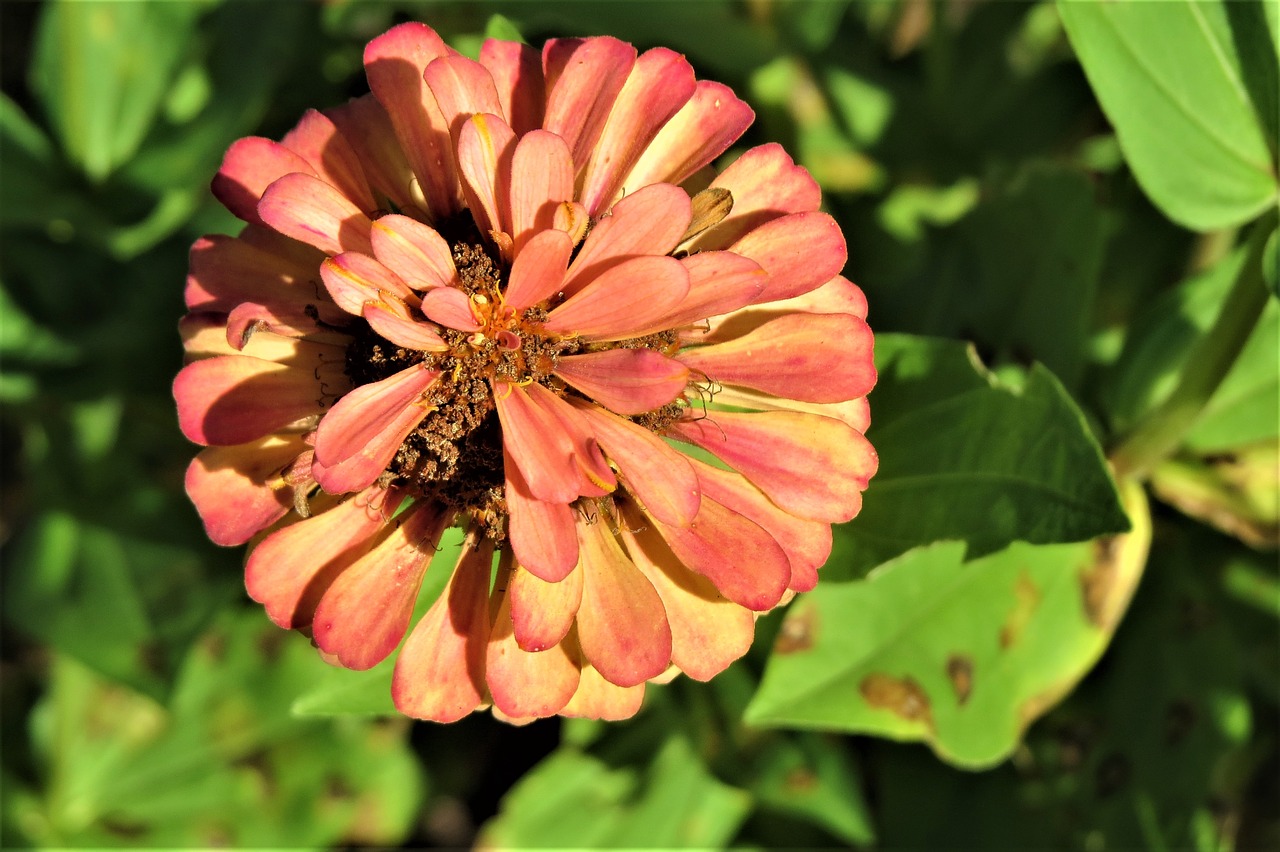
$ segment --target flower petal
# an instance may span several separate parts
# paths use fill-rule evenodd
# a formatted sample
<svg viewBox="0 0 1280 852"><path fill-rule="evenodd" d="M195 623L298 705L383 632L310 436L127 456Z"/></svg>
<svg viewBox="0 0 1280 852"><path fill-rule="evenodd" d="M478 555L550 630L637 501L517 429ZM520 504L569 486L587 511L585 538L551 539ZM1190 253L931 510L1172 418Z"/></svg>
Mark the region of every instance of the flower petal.
<svg viewBox="0 0 1280 852"><path fill-rule="evenodd" d="M779 544L760 525L703 494L695 522L684 528L668 525L650 516L662 537L680 562L710 580L723 596L736 603L754 611L766 611L778 604L787 588L791 572L788 557Z"/></svg>
<svg viewBox="0 0 1280 852"><path fill-rule="evenodd" d="M247 137L235 141L226 152L221 167L211 183L212 193L229 211L246 222L258 224L263 223L258 213L258 204L268 186L282 176L293 173L302 173L315 177L316 173L306 159L280 143L261 137Z"/></svg>
<svg viewBox="0 0 1280 852"><path fill-rule="evenodd" d="M305 159L317 176L333 186L367 213L372 213L378 206L374 198L359 159L355 152L330 118L313 109L307 111L297 125L282 140L283 145Z"/></svg>
<svg viewBox="0 0 1280 852"><path fill-rule="evenodd" d="M341 665L354 670L366 670L380 662L393 652L407 631L423 576L446 523L446 516L435 506L419 502L394 522L392 532L340 574L324 594L317 607L312 622L313 640L322 651L336 656Z"/></svg>
<svg viewBox="0 0 1280 852"><path fill-rule="evenodd" d="M706 681L743 656L750 647L754 632L754 617L752 612L722 597L712 582L684 566L654 529L643 529L644 517L629 517L620 529L629 553L639 569L652 584L662 600L672 630L672 660L684 673L697 680Z"/></svg>
<svg viewBox="0 0 1280 852"><path fill-rule="evenodd" d="M357 252L345 252L324 260L320 268L320 274L328 293L337 305L350 314L361 316L365 302L386 300L388 294L401 300L417 300L415 296L402 279L392 270L365 254Z"/></svg>
<svg viewBox="0 0 1280 852"><path fill-rule="evenodd" d="M522 246L517 242L516 254L509 277L509 284L504 295L505 305L516 310L522 310L550 298L558 292L563 284L565 272L573 247L572 239L564 231L546 230L536 234Z"/></svg>
<svg viewBox="0 0 1280 852"><path fill-rule="evenodd" d="M726 218L693 242L695 250L726 248L742 236L767 222L787 214L818 210L822 191L807 170L797 165L779 143L769 143L748 150L713 181L710 186L730 191L733 201L732 209Z"/></svg>
<svg viewBox="0 0 1280 852"><path fill-rule="evenodd" d="M466 332L479 331L483 327L472 308L472 300L466 293L456 287L439 287L425 293L422 298L421 310L430 319L446 327Z"/></svg>
<svg viewBox="0 0 1280 852"><path fill-rule="evenodd" d="M563 434L568 438L573 448L573 459L581 474L578 489L578 495L590 497L602 497L613 491L617 485L616 477L595 440L589 425L578 410L562 398L542 385L535 383L528 386L528 392L532 400L555 417Z"/></svg>
<svg viewBox="0 0 1280 852"><path fill-rule="evenodd" d="M482 235L491 236L491 232L509 232L511 227L507 213L512 160L516 139L514 134L498 115L481 113L472 116L460 124L458 147L459 169L464 179L463 188L472 216Z"/></svg>
<svg viewBox="0 0 1280 852"><path fill-rule="evenodd" d="M314 305L320 318L334 324L345 319L313 284L324 255L272 231L264 226L248 226L244 233L259 232L301 250L301 256L269 241L261 248L244 239L220 235L210 235L196 240L189 253L189 269L184 296L188 310L214 310L229 312L242 302L254 301L296 313L305 313L306 305Z"/></svg>
<svg viewBox="0 0 1280 852"><path fill-rule="evenodd" d="M701 322L714 315L734 310L751 303L768 285L768 275L756 262L728 251L706 251L679 259L690 277L690 288L685 297L665 318L670 328Z"/></svg>
<svg viewBox="0 0 1280 852"><path fill-rule="evenodd" d="M579 467L574 463L575 449L571 440L563 431L555 415L534 402L525 388L505 382L494 382L494 398L502 429L505 465L514 463L533 498L550 503L568 504L579 496Z"/></svg>
<svg viewBox="0 0 1280 852"><path fill-rule="evenodd" d="M617 96L622 89L636 60L636 49L630 45L608 36L581 39L575 38L549 40L543 48L543 67L547 93L547 100L543 128L561 136L568 144L576 170L581 171L598 140Z"/></svg>
<svg viewBox="0 0 1280 852"><path fill-rule="evenodd" d="M342 105L325 111L353 150L381 207L408 211L419 208L412 189L415 179L390 119L385 110L373 94L369 93L353 99Z"/></svg>
<svg viewBox="0 0 1280 852"><path fill-rule="evenodd" d="M396 708L410 717L440 722L456 721L478 708L484 702L485 680L484 664L489 637L489 587L493 549L483 541L479 546L463 550L451 577L439 597L414 628L397 657L392 682L392 695Z"/></svg>
<svg viewBox="0 0 1280 852"><path fill-rule="evenodd" d="M523 136L542 126L545 93L540 52L530 45L495 39L488 39L480 46L479 61L490 73L507 123L519 136Z"/></svg>
<svg viewBox="0 0 1280 852"><path fill-rule="evenodd" d="M362 309L362 314L374 332L398 346L421 351L441 352L447 351L449 347L439 335L435 327L403 316L399 305L380 302L366 302Z"/></svg>
<svg viewBox="0 0 1280 852"><path fill-rule="evenodd" d="M234 445L254 441L295 421L324 410L325 400L320 384L310 370L300 369L245 355L229 355L200 360L185 366L175 379L173 391L178 406L179 424L184 435L194 442L205 445Z"/></svg>
<svg viewBox="0 0 1280 852"><path fill-rule="evenodd" d="M336 189L318 178L308 174L293 173L283 176L268 186L258 206L258 212L263 222L283 234L313 246L332 256L348 250L372 253L369 235L371 222L367 215Z"/></svg>
<svg viewBox="0 0 1280 852"><path fill-rule="evenodd" d="M872 357L872 334L864 321L846 314L809 314L791 313L770 321L742 336L727 342L681 351L679 360L691 369L702 373L715 382L738 385L803 401L833 403L865 396L875 384L876 373Z"/></svg>
<svg viewBox="0 0 1280 852"><path fill-rule="evenodd" d="M571 386L617 414L634 415L655 410L680 397L689 382L689 371L677 361L649 349L614 349L557 358L554 374Z"/></svg>
<svg viewBox="0 0 1280 852"><path fill-rule="evenodd" d="M777 397L737 387L723 387L716 393L716 402L742 409L772 411L777 410L805 412L834 418L865 434L870 422L870 410L867 399L863 397L836 403L808 403L782 397Z"/></svg>
<svg viewBox="0 0 1280 852"><path fill-rule="evenodd" d="M646 335L665 328L664 319L689 291L688 274L677 259L658 256L642 256L625 260L592 280L578 292L549 313L543 327L550 334L573 334L597 341L618 340Z"/></svg>
<svg viewBox="0 0 1280 852"><path fill-rule="evenodd" d="M709 164L739 138L754 119L754 112L726 86L712 81L698 81L694 94L665 126L660 130L623 182L625 186L637 187L660 182L680 184Z"/></svg>
<svg viewBox="0 0 1280 852"><path fill-rule="evenodd" d="M360 386L342 398L320 422L315 439L315 479L329 493L353 491L366 487L379 477L391 462L403 441L432 408L423 397L440 376L440 372L429 370L417 364L374 383Z"/></svg>
<svg viewBox="0 0 1280 852"><path fill-rule="evenodd" d="M578 555L574 510L566 503L544 502L533 497L518 465L512 460L510 451L504 449L505 496L508 508L508 535L516 560L526 569L544 581L555 583L565 579L577 563Z"/></svg>
<svg viewBox="0 0 1280 852"><path fill-rule="evenodd" d="M608 215L595 224L570 268L563 290L571 295L582 289L603 273L629 258L640 255L666 255L675 248L692 218L691 202L688 195L678 187L666 184L655 184L638 190L617 203Z"/></svg>
<svg viewBox="0 0 1280 852"><path fill-rule="evenodd" d="M704 494L759 525L777 541L787 555L791 567L790 590L809 591L817 584L817 571L829 558L833 542L831 527L827 523L800 518L779 508L743 476L691 459Z"/></svg>
<svg viewBox="0 0 1280 852"><path fill-rule="evenodd" d="M598 442L618 469L627 488L654 517L674 526L688 526L696 517L700 503L700 489L697 477L687 458L649 430L587 403L577 407L587 421Z"/></svg>
<svg viewBox="0 0 1280 852"><path fill-rule="evenodd" d="M577 616L578 636L584 656L606 680L620 686L633 686L662 673L668 666L671 656L671 632L661 600L651 584L629 559L605 523L579 524L580 570L583 575L582 601Z"/></svg>
<svg viewBox="0 0 1280 852"><path fill-rule="evenodd" d="M311 623L316 604L336 575L365 554L403 496L380 487L372 487L325 510L271 533L252 550L246 563L245 584L250 597L264 605L268 616L274 623L287 629L304 627Z"/></svg>
<svg viewBox="0 0 1280 852"><path fill-rule="evenodd" d="M574 170L568 147L560 136L542 130L534 130L519 139L512 157L511 178L508 189L510 226L517 257L525 243L537 233L552 228L556 223L556 213L562 204L573 201L574 189Z"/></svg>
<svg viewBox="0 0 1280 852"><path fill-rule="evenodd" d="M458 184L449 127L424 79L424 70L434 60L451 52L431 27L417 22L408 22L394 27L371 41L364 50L364 64L370 88L387 113L417 181L428 214L437 221L459 210Z"/></svg>
<svg viewBox="0 0 1280 852"><path fill-rule="evenodd" d="M423 73L424 81L434 97L447 126L456 140L463 124L474 115L485 113L497 115L502 110L493 79L485 67L472 59L456 54L447 54L429 62Z"/></svg>
<svg viewBox="0 0 1280 852"><path fill-rule="evenodd" d="M655 48L640 55L616 100L598 142L592 150L579 197L591 216L596 217L612 203L623 186L623 179L661 128L692 96L696 87L693 68L683 56L665 48Z"/></svg>
<svg viewBox="0 0 1280 852"><path fill-rule="evenodd" d="M645 692L645 683L629 687L620 687L603 678L593 666L584 662L577 690L558 715L570 717L618 721L629 719L639 711L642 705Z"/></svg>
<svg viewBox="0 0 1280 852"><path fill-rule="evenodd" d="M372 224L371 241L375 256L383 264L392 270L414 290L427 290L456 283L457 273L449 245L436 230L406 216L393 214L379 218Z"/></svg>
<svg viewBox="0 0 1280 852"><path fill-rule="evenodd" d="M546 582L517 564L510 577L508 590L515 638L521 649L532 652L543 651L561 643L574 622L582 599L583 571L573 571L559 582Z"/></svg>
<svg viewBox="0 0 1280 852"><path fill-rule="evenodd" d="M861 494L877 467L876 453L860 433L839 420L805 413L782 411L742 413L715 411L702 421L680 421L667 428L670 436L702 447L741 473L780 507L801 517L828 522L844 522L854 517L861 507Z"/></svg>
<svg viewBox="0 0 1280 852"><path fill-rule="evenodd" d="M239 545L284 516L292 506L292 490L282 476L282 472L307 447L298 436L272 436L251 443L225 447L210 447L200 452L188 466L185 478L185 489L198 511L210 538L214 543L225 546Z"/></svg>
<svg viewBox="0 0 1280 852"><path fill-rule="evenodd" d="M788 215L768 222L753 230L732 245L731 250L760 264L769 273L769 282L765 289L756 299L757 303L770 302L793 297L813 290L837 275L847 260L845 240L838 224L827 213L807 212Z"/></svg>
<svg viewBox="0 0 1280 852"><path fill-rule="evenodd" d="M511 599L500 576L499 588L493 594L501 596L501 602L494 621L487 650L485 667L487 684L495 706L506 715L514 718L550 716L558 712L569 701L579 682L579 667L575 653L571 654L566 646L567 640L545 651L529 652L521 649L515 639L511 614Z"/></svg>

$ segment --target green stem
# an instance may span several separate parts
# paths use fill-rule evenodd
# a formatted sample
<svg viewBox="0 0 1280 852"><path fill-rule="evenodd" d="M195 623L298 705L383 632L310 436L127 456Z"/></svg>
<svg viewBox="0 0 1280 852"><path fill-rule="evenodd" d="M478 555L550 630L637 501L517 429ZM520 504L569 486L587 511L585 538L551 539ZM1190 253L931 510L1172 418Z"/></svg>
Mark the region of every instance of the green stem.
<svg viewBox="0 0 1280 852"><path fill-rule="evenodd" d="M1142 477L1157 463L1175 451L1231 368L1260 318L1269 296L1262 276L1262 255L1267 239L1277 223L1277 211L1273 209L1256 223L1249 239L1247 257L1212 327L1193 349L1182 370L1177 386L1166 400L1144 416L1130 433L1110 454L1117 477Z"/></svg>

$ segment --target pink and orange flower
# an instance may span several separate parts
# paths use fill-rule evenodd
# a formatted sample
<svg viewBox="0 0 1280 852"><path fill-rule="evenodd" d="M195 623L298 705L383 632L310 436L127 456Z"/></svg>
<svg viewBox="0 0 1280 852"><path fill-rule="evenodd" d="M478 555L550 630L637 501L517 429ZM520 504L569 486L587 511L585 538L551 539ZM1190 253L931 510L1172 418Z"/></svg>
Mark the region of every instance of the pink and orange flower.
<svg viewBox="0 0 1280 852"><path fill-rule="evenodd" d="M280 626L307 631L326 658L353 669L369 669L396 651L393 701L408 716L449 722L487 705L511 720L558 714L620 719L637 712L646 682L678 671L705 681L749 648L756 615L813 586L831 547L831 524L854 517L878 461L864 434L875 373L864 297L841 273L847 254L839 226L819 208L819 187L777 144L749 149L716 177L709 167L746 130L754 115L725 85L697 80L685 57L661 48L643 52L613 38L555 39L542 49L490 39L475 62L456 53L424 24L397 26L367 45L364 61L372 93L325 112L310 111L284 139L243 138L230 147L212 190L246 225L240 235L203 237L192 248L182 332L189 361L173 386L183 433L205 447L188 468L186 487L215 543L252 546L245 570L248 591ZM410 625L423 576L446 527L464 527L464 543L444 590L415 625Z"/></svg>

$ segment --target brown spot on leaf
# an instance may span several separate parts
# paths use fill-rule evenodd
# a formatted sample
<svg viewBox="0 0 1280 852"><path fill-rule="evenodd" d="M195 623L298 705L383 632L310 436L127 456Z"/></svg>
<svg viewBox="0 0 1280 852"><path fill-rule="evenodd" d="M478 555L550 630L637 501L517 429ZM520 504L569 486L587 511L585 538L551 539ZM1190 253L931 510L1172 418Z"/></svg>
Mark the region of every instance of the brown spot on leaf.
<svg viewBox="0 0 1280 852"><path fill-rule="evenodd" d="M775 654L788 654L807 650L812 647L818 626L818 613L816 607L805 602L798 605L789 612L780 629L775 646Z"/></svg>
<svg viewBox="0 0 1280 852"><path fill-rule="evenodd" d="M1014 588L1014 605L1000 631L999 642L1002 649L1009 649L1016 643L1037 609L1041 599L1041 592L1027 572L1023 571L1018 575Z"/></svg>
<svg viewBox="0 0 1280 852"><path fill-rule="evenodd" d="M802 794L810 792L816 788L818 783L818 778L812 770L805 768L799 767L788 772L784 780L784 787L789 793Z"/></svg>
<svg viewBox="0 0 1280 852"><path fill-rule="evenodd" d="M1119 561L1122 550L1119 537L1112 536L1098 539L1093 544L1093 558L1091 564L1082 572L1080 581L1085 612L1091 623L1104 630L1110 622L1109 602L1113 599L1113 590L1120 575L1120 566Z"/></svg>
<svg viewBox="0 0 1280 852"><path fill-rule="evenodd" d="M914 679L908 676L897 678L881 673L873 673L862 680L859 688L863 697L872 708L887 710L908 721L921 722L932 729L933 721L928 696Z"/></svg>
<svg viewBox="0 0 1280 852"><path fill-rule="evenodd" d="M946 666L946 674L952 685L955 692L958 704L962 706L966 703L971 693L973 682L973 661L968 655L958 654L953 654L948 659Z"/></svg>

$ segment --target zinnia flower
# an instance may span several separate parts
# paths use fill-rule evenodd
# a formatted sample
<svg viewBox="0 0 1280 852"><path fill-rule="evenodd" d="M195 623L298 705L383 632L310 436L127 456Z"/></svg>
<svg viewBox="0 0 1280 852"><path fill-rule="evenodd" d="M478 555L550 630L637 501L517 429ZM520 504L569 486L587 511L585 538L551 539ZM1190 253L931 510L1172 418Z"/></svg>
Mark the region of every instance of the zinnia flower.
<svg viewBox="0 0 1280 852"><path fill-rule="evenodd" d="M363 56L372 93L325 112L310 111L281 142L249 137L232 145L212 186L217 197L247 224L238 237L204 237L193 245L182 326L188 358L174 386L182 431L205 448L188 468L186 485L213 541L225 545L251 544L245 584L278 625L306 631L328 659L357 670L372 667L397 650L392 697L409 716L447 722L488 705L512 720L561 714L621 719L637 711L646 681L679 671L705 681L747 651L756 614L813 585L832 544L830 525L854 517L877 460L864 436L874 375L863 294L840 274L847 255L839 226L819 208L819 187L777 144L749 149L713 181L708 165L740 136L754 115L727 87L696 79L685 57L661 48L642 53L615 38L555 39L542 49L490 39L475 62L454 52L427 26L410 22L371 41ZM445 528L463 526L464 545L444 590L414 627L410 624L422 578Z"/></svg>

